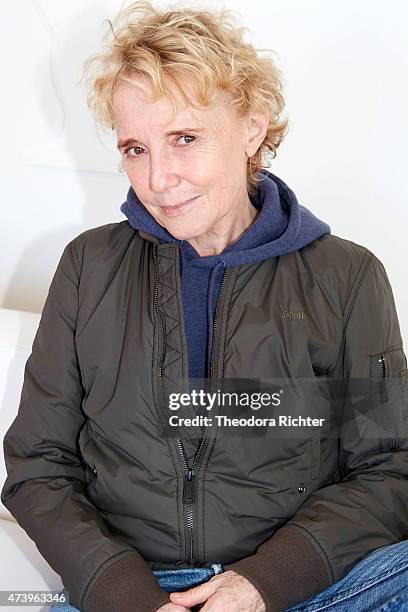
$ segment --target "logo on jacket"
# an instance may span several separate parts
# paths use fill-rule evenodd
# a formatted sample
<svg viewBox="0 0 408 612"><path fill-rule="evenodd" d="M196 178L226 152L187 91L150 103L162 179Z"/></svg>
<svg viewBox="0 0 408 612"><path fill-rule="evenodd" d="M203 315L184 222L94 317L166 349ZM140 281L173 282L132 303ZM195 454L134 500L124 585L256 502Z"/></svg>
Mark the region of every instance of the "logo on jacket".
<svg viewBox="0 0 408 612"><path fill-rule="evenodd" d="M281 309L281 315L280 315L282 319L286 319L291 318L291 319L298 318L302 318L306 317L304 311L294 311L280 305Z"/></svg>

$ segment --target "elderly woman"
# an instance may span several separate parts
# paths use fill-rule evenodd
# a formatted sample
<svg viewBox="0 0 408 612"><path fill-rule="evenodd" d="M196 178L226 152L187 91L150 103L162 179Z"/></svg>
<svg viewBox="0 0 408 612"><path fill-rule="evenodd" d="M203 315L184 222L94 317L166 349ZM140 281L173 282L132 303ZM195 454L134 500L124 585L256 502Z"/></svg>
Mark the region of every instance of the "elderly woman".
<svg viewBox="0 0 408 612"><path fill-rule="evenodd" d="M408 605L408 450L403 396L407 378L407 364L390 284L381 261L365 247L331 234L330 227L301 204L285 182L262 167L262 153L274 154L286 132L279 72L271 59L261 58L229 19L230 11L215 13L197 9L157 10L143 1L119 13L107 51L89 57L86 69L99 65L88 100L99 121L113 127L130 185L122 211L128 219L84 231L66 245L53 278L25 372L19 413L5 436L4 446L8 475L0 498L64 582L52 610L171 612L202 611L257 612L290 610L396 610ZM320 395L291 394L295 382L326 384ZM225 406L223 388L251 401ZM347 381L345 393L327 382ZM351 393L351 380L362 383Z"/></svg>

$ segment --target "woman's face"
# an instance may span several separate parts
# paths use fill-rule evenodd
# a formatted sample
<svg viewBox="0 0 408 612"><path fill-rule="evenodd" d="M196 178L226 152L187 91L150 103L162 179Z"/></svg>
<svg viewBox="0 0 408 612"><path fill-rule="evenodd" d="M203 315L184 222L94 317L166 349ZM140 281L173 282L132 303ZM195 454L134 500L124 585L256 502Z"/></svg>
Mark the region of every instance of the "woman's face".
<svg viewBox="0 0 408 612"><path fill-rule="evenodd" d="M213 108L200 110L187 106L173 82L169 83L176 98L178 111L173 123L165 125L171 118L172 108L169 98L163 98L152 104L147 98L149 84L146 78L138 75L137 86L124 82L118 87L113 98L114 126L127 175L136 194L155 219L177 239L194 239L204 246L214 244L230 232L239 219L248 218L252 207L247 192L246 175L247 153L252 156L263 141L267 128L267 118L239 120L228 104L228 97L223 92ZM183 208L167 208L193 198L193 202Z"/></svg>

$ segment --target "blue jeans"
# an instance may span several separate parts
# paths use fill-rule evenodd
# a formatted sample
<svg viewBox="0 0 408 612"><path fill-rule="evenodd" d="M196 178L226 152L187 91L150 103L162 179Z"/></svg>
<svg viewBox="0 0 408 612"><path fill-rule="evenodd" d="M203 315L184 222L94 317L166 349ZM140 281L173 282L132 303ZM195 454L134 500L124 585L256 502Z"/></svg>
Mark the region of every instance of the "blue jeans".
<svg viewBox="0 0 408 612"><path fill-rule="evenodd" d="M343 578L313 597L295 606L289 607L285 611L298 611L316 612L322 610L327 610L331 612L408 612L408 540L376 549L359 561ZM198 568L171 570L157 570L153 572L160 586L168 592L183 590L209 580L212 576L225 570L221 564L215 564L208 568ZM68 604L57 604L50 607L53 612L79 612L78 609ZM205 604L200 604L192 608L192 612L200 609Z"/></svg>

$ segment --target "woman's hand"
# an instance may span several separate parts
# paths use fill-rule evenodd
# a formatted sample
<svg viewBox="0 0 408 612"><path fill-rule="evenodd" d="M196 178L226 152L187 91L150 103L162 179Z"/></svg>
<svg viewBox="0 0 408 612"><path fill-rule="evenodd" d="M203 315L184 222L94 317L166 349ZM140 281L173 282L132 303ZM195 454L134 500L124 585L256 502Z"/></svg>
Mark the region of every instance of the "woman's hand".
<svg viewBox="0 0 408 612"><path fill-rule="evenodd" d="M224 612L226 609L229 612L266 612L265 602L259 592L251 582L244 577L232 570L228 570L220 574L215 575L209 581L182 592L176 592L170 593L170 598L173 602L186 607L188 609L199 603L206 602L199 612Z"/></svg>
<svg viewBox="0 0 408 612"><path fill-rule="evenodd" d="M167 603L159 608L156 612L190 612L190 609L185 607L181 605L177 605L173 603Z"/></svg>

